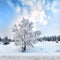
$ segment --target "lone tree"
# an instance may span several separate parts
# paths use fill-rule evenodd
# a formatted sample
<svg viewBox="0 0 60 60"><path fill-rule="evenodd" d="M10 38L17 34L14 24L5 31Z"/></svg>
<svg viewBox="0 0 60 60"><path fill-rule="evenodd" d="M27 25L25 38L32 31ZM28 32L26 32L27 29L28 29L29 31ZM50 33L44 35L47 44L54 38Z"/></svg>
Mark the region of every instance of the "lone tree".
<svg viewBox="0 0 60 60"><path fill-rule="evenodd" d="M39 36L40 37L41 32L39 31L33 31L33 29L34 27L32 22L28 22L30 21L28 20L24 18L23 18L19 24L17 25L15 24L13 28L12 28L14 33L15 45L22 45L22 52L26 51L26 46L29 45L33 46L33 43L35 43L39 40L37 40Z"/></svg>

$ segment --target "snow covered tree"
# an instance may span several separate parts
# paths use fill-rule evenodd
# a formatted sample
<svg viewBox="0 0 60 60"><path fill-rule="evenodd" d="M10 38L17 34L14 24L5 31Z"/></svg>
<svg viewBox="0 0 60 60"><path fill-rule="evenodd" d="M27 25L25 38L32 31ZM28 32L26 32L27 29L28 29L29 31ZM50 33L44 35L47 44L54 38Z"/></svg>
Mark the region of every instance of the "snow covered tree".
<svg viewBox="0 0 60 60"><path fill-rule="evenodd" d="M3 44L6 45L10 43L10 41L6 35L2 40Z"/></svg>
<svg viewBox="0 0 60 60"><path fill-rule="evenodd" d="M22 52L26 51L26 46L28 45L29 46L33 46L33 43L36 43L38 41L37 38L40 37L41 32L39 31L33 31L34 25L33 27L33 23L28 20L24 18L23 18L19 24L17 25L15 24L13 28L14 36L15 41L15 45L22 45Z"/></svg>

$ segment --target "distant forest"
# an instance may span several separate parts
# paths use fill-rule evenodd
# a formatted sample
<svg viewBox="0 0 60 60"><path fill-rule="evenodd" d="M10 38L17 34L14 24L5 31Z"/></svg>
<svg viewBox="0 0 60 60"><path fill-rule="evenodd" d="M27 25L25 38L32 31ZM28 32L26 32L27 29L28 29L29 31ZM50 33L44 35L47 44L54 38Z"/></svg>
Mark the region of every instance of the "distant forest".
<svg viewBox="0 0 60 60"><path fill-rule="evenodd" d="M56 36L45 36L36 40L41 41L56 41L57 44L60 40L60 35L58 36L54 35ZM1 38L0 36L0 42L1 42L5 45L10 44L10 42L14 42L15 40L7 37L6 35L4 38Z"/></svg>
<svg viewBox="0 0 60 60"><path fill-rule="evenodd" d="M14 42L14 40L9 38L6 36L3 38L0 37L0 42L4 43L2 44L5 45L10 44L10 42Z"/></svg>
<svg viewBox="0 0 60 60"><path fill-rule="evenodd" d="M58 43L59 40L60 42L60 35L58 36L54 35L56 36L45 36L40 39L43 41L56 41Z"/></svg>

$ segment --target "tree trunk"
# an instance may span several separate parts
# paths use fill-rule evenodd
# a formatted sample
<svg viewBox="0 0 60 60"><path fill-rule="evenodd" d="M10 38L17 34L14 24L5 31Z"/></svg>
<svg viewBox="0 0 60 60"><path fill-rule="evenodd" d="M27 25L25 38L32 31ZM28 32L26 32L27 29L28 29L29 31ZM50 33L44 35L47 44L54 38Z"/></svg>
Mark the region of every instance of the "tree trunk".
<svg viewBox="0 0 60 60"><path fill-rule="evenodd" d="M22 52L26 52L26 44L24 44L24 46L22 48Z"/></svg>
<svg viewBox="0 0 60 60"><path fill-rule="evenodd" d="M24 51L26 51L26 45L24 45Z"/></svg>

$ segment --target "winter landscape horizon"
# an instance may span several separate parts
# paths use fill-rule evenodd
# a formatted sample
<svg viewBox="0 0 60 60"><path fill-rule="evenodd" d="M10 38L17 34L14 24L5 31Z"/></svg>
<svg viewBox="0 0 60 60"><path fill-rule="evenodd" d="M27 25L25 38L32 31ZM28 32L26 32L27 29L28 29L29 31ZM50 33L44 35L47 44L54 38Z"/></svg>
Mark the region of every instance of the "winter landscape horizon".
<svg viewBox="0 0 60 60"><path fill-rule="evenodd" d="M0 56L33 56L31 55L35 56L33 55L38 56L36 55L43 56L59 56L60 58L60 0L0 0Z"/></svg>

